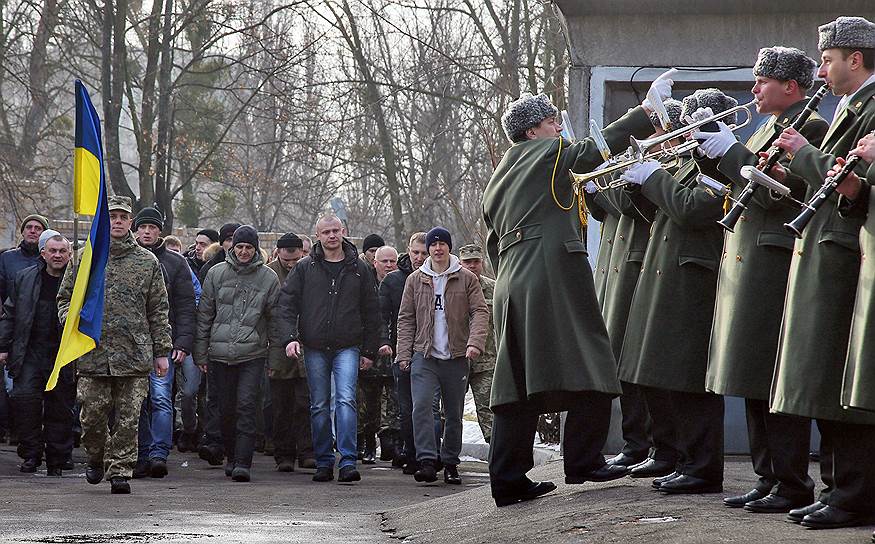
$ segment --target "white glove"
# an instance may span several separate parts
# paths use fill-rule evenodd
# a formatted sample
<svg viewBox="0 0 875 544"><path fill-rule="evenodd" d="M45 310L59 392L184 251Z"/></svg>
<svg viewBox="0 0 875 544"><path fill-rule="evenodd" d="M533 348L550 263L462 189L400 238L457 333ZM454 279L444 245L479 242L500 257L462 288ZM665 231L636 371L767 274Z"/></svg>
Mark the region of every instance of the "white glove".
<svg viewBox="0 0 875 544"><path fill-rule="evenodd" d="M716 125L720 128L718 132L709 132L697 131L692 134L692 138L700 141L699 149L709 158L712 159L723 157L728 151L737 141L733 132L725 123L718 121Z"/></svg>
<svg viewBox="0 0 875 544"><path fill-rule="evenodd" d="M585 184L584 189L586 193L591 194L597 192L596 184L592 179Z"/></svg>
<svg viewBox="0 0 875 544"><path fill-rule="evenodd" d="M657 161L653 160L648 160L632 166L621 175L621 179L631 184L643 185L648 178L657 170L661 168L661 164Z"/></svg>
<svg viewBox="0 0 875 544"><path fill-rule="evenodd" d="M655 79L648 90L647 96L641 104L645 109L652 110L652 104L651 100L657 99L662 102L671 97L672 87L674 82L671 77L678 71L672 68Z"/></svg>
<svg viewBox="0 0 875 544"><path fill-rule="evenodd" d="M687 124L691 124L708 118L714 116L712 109L708 107L698 109L691 115L686 115L684 120Z"/></svg>

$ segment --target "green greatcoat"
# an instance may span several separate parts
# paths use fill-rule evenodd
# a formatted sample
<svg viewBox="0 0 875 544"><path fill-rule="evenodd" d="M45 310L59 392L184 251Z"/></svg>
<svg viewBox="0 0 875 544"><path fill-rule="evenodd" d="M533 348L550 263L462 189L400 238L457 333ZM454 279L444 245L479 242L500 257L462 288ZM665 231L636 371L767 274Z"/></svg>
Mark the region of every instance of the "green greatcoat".
<svg viewBox="0 0 875 544"><path fill-rule="evenodd" d="M581 232L576 204L565 212L553 200L551 180L561 139L537 139L514 144L504 155L485 190L483 204L488 256L497 275L494 296L494 318L497 347L496 365L491 396L491 407L527 401L528 408L544 412L559 412L575 406L583 392L598 391L614 395L620 394L615 362L596 298L591 270ZM573 202L574 195L567 171L586 172L601 163L602 159L594 143L588 139L572 144L563 141L554 187L556 199L565 207ZM604 129L603 133L611 149L616 152L627 148L630 135L642 138L652 133L652 125L641 107L634 109Z"/></svg>
<svg viewBox="0 0 875 544"><path fill-rule="evenodd" d="M613 246L620 215L619 211L608 202L602 192L598 192L593 195L586 195L586 201L590 214L601 223L600 232L600 239L594 275L596 294L600 309L604 311L604 299L608 281L608 274Z"/></svg>
<svg viewBox="0 0 875 544"><path fill-rule="evenodd" d="M776 358L790 262L795 238L782 226L798 214L798 206L774 199L769 191L761 187L737 223L733 233L727 232L719 274L715 314L711 337L706 388L714 393L767 401ZM737 198L748 181L739 174L743 165L757 165L759 152L768 150L773 140L786 128L791 125L807 103L806 99L795 103L780 115L771 117L757 129L745 145L735 144L718 163L718 170L733 180L733 194ZM829 125L815 113L799 131L814 145L820 145ZM789 176L785 182L793 191L794 198L801 200L805 193L805 181L795 176Z"/></svg>
<svg viewBox="0 0 875 544"><path fill-rule="evenodd" d="M705 393L705 376L711 325L713 316L719 258L723 240L722 228L715 223L723 214L724 199L698 186L696 180L699 170L723 183L729 182L716 171L716 161L702 158L697 171L697 161L689 160L681 165L674 177L664 170L656 170L640 188L642 195L659 207L652 226L651 235L631 305L620 361L619 375L621 380L635 384L675 391Z"/></svg>
<svg viewBox="0 0 875 544"><path fill-rule="evenodd" d="M845 364L855 297L860 268L859 234L862 223L862 217L844 218L837 213L837 192L824 204L805 229L802 238L796 241L792 258L777 362L771 388L770 411L807 417L863 424L875 424L875 415L841 409L842 374ZM806 179L809 196L817 190L838 156L845 157L863 136L875 128L875 83L862 89L846 108L846 114L838 113L824 139L820 149L812 145L805 145L796 153L789 165L789 171ZM861 175L867 165L861 165Z"/></svg>
<svg viewBox="0 0 875 544"><path fill-rule="evenodd" d="M650 229L657 209L655 205L641 195L640 191L629 192L622 188L615 188L604 193L611 206L621 212L613 242L613 248L608 264L608 279L604 296L602 312L615 357L619 360L626 329L632 299L639 276L650 235Z"/></svg>
<svg viewBox="0 0 875 544"><path fill-rule="evenodd" d="M871 184L875 182L875 163L869 169L866 176L871 186L864 188L869 198L867 217L860 234L862 261L854 311L849 351L844 372L842 394L842 406L875 412L875 261L870 257L875 256L875 198Z"/></svg>

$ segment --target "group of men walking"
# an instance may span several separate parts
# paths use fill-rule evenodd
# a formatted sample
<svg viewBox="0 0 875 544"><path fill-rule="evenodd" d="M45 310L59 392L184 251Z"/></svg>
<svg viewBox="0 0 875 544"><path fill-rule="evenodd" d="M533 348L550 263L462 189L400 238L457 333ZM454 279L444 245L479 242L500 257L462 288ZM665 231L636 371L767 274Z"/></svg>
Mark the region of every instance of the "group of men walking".
<svg viewBox="0 0 875 544"><path fill-rule="evenodd" d="M868 360L871 267L864 249L870 241L869 188L864 175L875 154L875 24L861 17L842 17L819 28L820 65L815 74L841 99L832 124L815 114L792 126L809 103L817 64L798 49L777 46L761 49L753 69L756 110L768 116L744 145L733 134L736 101L716 89L701 90L674 101L670 73L656 78L644 103L601 131L614 156L624 152L631 136L641 139L697 123L663 144L663 157L674 159L671 167L645 159L622 171L619 182L579 187L580 197L562 173L595 171L603 157L593 139L566 143L559 135L557 112L545 96L525 96L510 105L502 120L513 145L498 166L483 198L490 256L497 273L495 298L498 356L491 401L495 415L490 467L493 495L498 506L540 496L556 486L526 479L525 472L532 466L528 427L519 433L520 421L541 410L568 410L564 441L566 482L602 481L625 476L654 478L653 487L666 494L720 493L723 480L723 394L745 398L753 466L759 478L750 493L723 499L726 506L754 512L786 512L790 520L812 528L835 528L875 522L875 465L866 461L875 444L875 403L871 394L872 366ZM749 183L741 167L761 167L774 145L785 157L767 173L790 189L793 200L761 187L731 233L717 224ZM851 153L864 159L816 215L798 241L782 226L801 212L800 205L840 170ZM606 437L610 396L620 395L625 449L605 464L597 452ZM580 219L587 210L604 223L594 281L590 281ZM812 418L821 432L820 457L824 488L816 499L807 461ZM692 153L680 156L669 151L687 138L699 140ZM662 101L669 120L657 114L651 100ZM561 331L561 337L543 334L545 330ZM588 414L579 424L577 412Z"/></svg>

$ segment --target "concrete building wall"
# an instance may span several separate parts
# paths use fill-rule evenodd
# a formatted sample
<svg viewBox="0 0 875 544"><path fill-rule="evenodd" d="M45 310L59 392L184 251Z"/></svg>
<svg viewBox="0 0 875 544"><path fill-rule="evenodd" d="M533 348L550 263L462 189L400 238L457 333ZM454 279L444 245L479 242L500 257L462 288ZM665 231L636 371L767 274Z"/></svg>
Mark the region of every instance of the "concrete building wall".
<svg viewBox="0 0 875 544"><path fill-rule="evenodd" d="M603 127L643 99L652 80L671 66L682 70L675 78L674 97L679 98L699 88L717 87L744 103L752 98L749 92L753 77L750 71L760 48L775 45L793 46L805 50L814 60L819 60L817 27L843 15L857 15L875 21L875 2L840 0L817 2L805 0L774 0L770 2L681 0L553 0L566 26L571 60L569 75L569 113L576 136L584 137L588 134L590 118ZM741 453L749 450L742 399L727 398L726 419L726 452ZM607 452L617 452L622 446L619 410L616 404ZM587 239L592 263L596 260L599 241L599 225L592 220ZM820 113L830 120L838 99L830 96L822 105ZM753 131L762 117L755 115L751 125L738 133L743 139Z"/></svg>

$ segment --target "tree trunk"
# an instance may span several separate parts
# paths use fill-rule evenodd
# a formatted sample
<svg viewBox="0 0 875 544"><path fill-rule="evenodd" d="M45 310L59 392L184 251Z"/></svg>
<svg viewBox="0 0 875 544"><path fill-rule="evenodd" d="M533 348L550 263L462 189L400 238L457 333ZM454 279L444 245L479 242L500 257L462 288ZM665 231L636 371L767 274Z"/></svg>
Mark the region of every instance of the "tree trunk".
<svg viewBox="0 0 875 544"><path fill-rule="evenodd" d="M112 0L106 0L104 9L102 79L105 125L106 155L110 183L115 194L126 196L134 199L134 195L125 178L120 152L119 125L124 95L126 52L125 40L127 0L118 0L114 8Z"/></svg>
<svg viewBox="0 0 875 544"><path fill-rule="evenodd" d="M164 230L168 234L172 228L173 222L172 195L170 189L169 163L168 156L171 110L170 106L172 55L172 28L173 0L166 0L165 5L161 51L161 61L159 78L158 127L155 170L155 195L157 204L165 215Z"/></svg>
<svg viewBox="0 0 875 544"><path fill-rule="evenodd" d="M146 67L142 84L142 108L139 128L141 133L137 137L139 161L139 176L140 200L143 205L149 205L155 200L154 175L152 162L153 146L153 130L155 118L155 87L158 69L159 50L159 38L161 31L161 12L163 4L162 0L153 0L152 10L150 14L147 37L146 58Z"/></svg>

